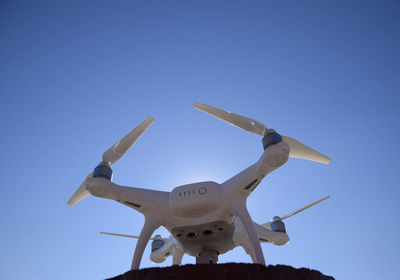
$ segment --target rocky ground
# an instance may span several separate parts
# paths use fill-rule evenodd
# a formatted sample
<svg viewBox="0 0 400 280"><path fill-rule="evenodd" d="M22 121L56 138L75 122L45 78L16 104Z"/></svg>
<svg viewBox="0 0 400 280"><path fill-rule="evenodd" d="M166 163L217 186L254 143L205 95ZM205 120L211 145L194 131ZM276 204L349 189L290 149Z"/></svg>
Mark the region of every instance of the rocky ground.
<svg viewBox="0 0 400 280"><path fill-rule="evenodd" d="M324 275L318 271L305 268L296 269L290 266L278 265L274 266L270 265L267 267L257 264L231 263L225 264L213 264L191 265L175 266L160 268L149 268L138 270L132 270L107 280L160 280L166 279L181 280L202 280L206 279L215 280L234 280L238 279L243 280L324 280L334 280L333 277Z"/></svg>

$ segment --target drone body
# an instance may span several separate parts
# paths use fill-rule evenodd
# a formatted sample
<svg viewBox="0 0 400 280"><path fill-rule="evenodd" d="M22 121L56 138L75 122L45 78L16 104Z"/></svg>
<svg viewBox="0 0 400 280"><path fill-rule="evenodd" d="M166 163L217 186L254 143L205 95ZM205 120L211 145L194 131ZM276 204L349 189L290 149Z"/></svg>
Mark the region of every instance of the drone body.
<svg viewBox="0 0 400 280"><path fill-rule="evenodd" d="M152 262L162 262L169 256L173 256L173 264L180 264L184 253L196 257L197 263L216 263L219 255L227 252L238 246L242 246L255 263L266 265L260 243L265 242L281 245L286 244L289 240L282 220L320 202L328 197L307 206L282 218L275 217L273 221L262 225L253 222L246 206L247 198L266 175L286 163L289 157L296 157L325 163L329 163L329 158L313 150L290 137L281 136L273 130L268 130L262 123L211 106L196 102L194 107L250 132L263 136L264 151L257 162L221 184L209 181L179 186L168 192L121 186L111 182L112 172L110 166L118 160L140 136L152 122L152 118L148 118L103 154L103 160L85 180L67 204L74 205L89 194L99 197L112 199L142 213L146 219L137 243L132 263L132 269L138 269L145 247L149 240L153 240L151 258ZM172 234L168 239L158 236L150 238L154 231L162 225ZM135 237L125 235L111 234L128 237Z"/></svg>

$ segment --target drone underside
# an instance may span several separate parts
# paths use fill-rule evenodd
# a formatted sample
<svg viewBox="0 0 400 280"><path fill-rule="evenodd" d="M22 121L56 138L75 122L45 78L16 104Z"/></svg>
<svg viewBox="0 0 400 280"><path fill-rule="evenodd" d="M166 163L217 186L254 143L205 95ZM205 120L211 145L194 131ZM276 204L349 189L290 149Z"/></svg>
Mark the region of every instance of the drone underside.
<svg viewBox="0 0 400 280"><path fill-rule="evenodd" d="M215 221L215 222L192 226L179 227L172 230L171 234L175 237L182 247L184 252L195 257L199 256L201 252L214 251L218 254L223 254L234 248L234 243L232 238L234 233L234 223L230 224L224 221Z"/></svg>

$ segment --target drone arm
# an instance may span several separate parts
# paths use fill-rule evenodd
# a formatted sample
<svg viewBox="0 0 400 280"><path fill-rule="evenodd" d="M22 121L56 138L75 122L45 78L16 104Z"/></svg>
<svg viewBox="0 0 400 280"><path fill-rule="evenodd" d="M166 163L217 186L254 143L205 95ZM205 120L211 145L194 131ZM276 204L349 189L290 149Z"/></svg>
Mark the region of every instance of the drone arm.
<svg viewBox="0 0 400 280"><path fill-rule="evenodd" d="M254 226L260 241L264 243L272 243L276 245L283 245L289 242L289 236L284 232L276 232L269 229L254 222L253 221Z"/></svg>
<svg viewBox="0 0 400 280"><path fill-rule="evenodd" d="M247 168L233 177L223 183L222 184L222 188L224 200L230 196L237 194L248 195L249 191L255 188L258 183L259 177L261 177L261 174L258 169L258 164L256 163Z"/></svg>
<svg viewBox="0 0 400 280"><path fill-rule="evenodd" d="M138 188L121 186L117 185L106 179L102 178L89 178L87 181L87 188L89 192L93 195L98 197L111 199L117 201L142 213L152 212L156 212L163 213L168 206L168 193L160 191Z"/></svg>
<svg viewBox="0 0 400 280"><path fill-rule="evenodd" d="M247 197L257 186L265 176L274 170L281 166L288 160L289 151L289 147L285 142L280 142L280 143L269 146L264 152L260 158L257 162L233 177L229 179L222 184L223 194L224 199L226 200L230 197L233 198L238 196L236 195Z"/></svg>
<svg viewBox="0 0 400 280"><path fill-rule="evenodd" d="M140 264L143 254L145 248L153 233L160 225L159 221L158 220L155 216L149 215L150 216L145 216L145 223L139 236L137 244L135 249L134 256L132 262L131 269L139 269Z"/></svg>

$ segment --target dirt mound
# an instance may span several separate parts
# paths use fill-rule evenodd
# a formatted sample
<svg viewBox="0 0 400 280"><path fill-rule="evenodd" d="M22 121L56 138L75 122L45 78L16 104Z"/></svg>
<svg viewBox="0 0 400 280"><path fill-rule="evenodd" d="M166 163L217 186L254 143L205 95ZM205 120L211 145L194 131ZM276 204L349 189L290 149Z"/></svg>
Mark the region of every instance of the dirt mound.
<svg viewBox="0 0 400 280"><path fill-rule="evenodd" d="M237 280L241 279L250 280L333 280L335 279L333 277L324 275L318 271L305 268L296 269L290 266L278 265L274 266L270 265L267 267L257 264L229 263L225 264L211 264L191 265L175 266L160 268L149 268L138 270L132 270L108 280L161 280L165 279L178 280Z"/></svg>

